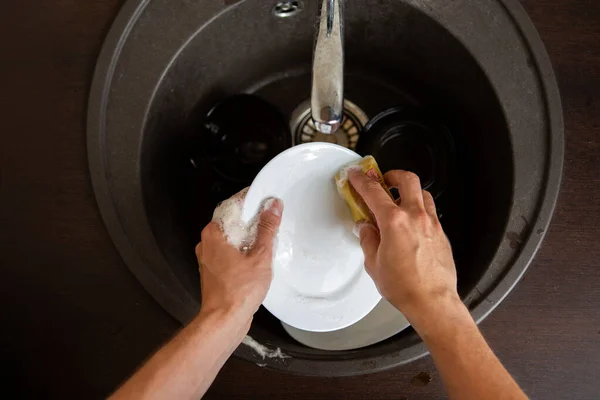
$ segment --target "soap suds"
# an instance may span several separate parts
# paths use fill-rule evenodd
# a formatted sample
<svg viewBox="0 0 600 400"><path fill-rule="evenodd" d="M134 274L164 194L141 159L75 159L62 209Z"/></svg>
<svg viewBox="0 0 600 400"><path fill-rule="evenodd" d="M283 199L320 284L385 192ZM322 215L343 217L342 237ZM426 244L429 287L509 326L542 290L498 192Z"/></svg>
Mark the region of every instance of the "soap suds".
<svg viewBox="0 0 600 400"><path fill-rule="evenodd" d="M276 348L274 351L256 341L251 336L247 335L244 339L242 343L247 346L254 350L258 355L262 357L263 360L267 358L271 359L275 358L284 359L292 357L282 353L281 348Z"/></svg>
<svg viewBox="0 0 600 400"><path fill-rule="evenodd" d="M360 239L360 234L362 227L363 226L359 223L356 223L354 226L352 231L354 235L355 236Z"/></svg>
<svg viewBox="0 0 600 400"><path fill-rule="evenodd" d="M360 239L360 234L362 229L368 225L376 229L376 227L372 224L368 222L359 222L355 224L352 231L355 236Z"/></svg>
<svg viewBox="0 0 600 400"><path fill-rule="evenodd" d="M218 224L225 236L229 244L241 251L247 250L253 246L257 235L260 214L266 210L272 208L275 198L268 198L264 200L256 216L246 223L242 219L243 204L248 188L246 188L235 195L219 204L213 214L212 220Z"/></svg>
<svg viewBox="0 0 600 400"><path fill-rule="evenodd" d="M367 156L359 160L353 162L347 165L340 170L336 176L336 181L338 189L343 189L344 185L348 180L348 176L351 171L356 171L363 172L369 177L374 180L381 182L381 178L379 176L376 171L370 168L364 172L362 164L366 162L371 162L370 160L375 163L373 156Z"/></svg>
<svg viewBox="0 0 600 400"><path fill-rule="evenodd" d="M336 182L338 189L342 189L348 180L348 176L351 171L362 171L362 166L361 168L360 162L362 162L362 159L354 162L344 167L338 172Z"/></svg>

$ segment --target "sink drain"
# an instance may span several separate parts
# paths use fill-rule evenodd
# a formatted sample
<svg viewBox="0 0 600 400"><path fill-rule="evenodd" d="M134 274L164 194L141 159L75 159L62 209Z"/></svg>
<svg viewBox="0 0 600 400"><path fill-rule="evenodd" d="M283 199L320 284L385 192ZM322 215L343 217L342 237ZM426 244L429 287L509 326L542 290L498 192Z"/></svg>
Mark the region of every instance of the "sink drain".
<svg viewBox="0 0 600 400"><path fill-rule="evenodd" d="M293 113L290 123L290 129L292 133L294 145L313 142L325 142L337 144L355 151L360 133L370 118L355 104L345 99L344 104L344 115L339 129L334 134L323 134L317 130L312 119L310 101L306 101L300 104Z"/></svg>
<svg viewBox="0 0 600 400"><path fill-rule="evenodd" d="M294 16L299 13L303 10L303 5L301 1L281 1L276 4L273 9L273 15L280 18L286 18Z"/></svg>

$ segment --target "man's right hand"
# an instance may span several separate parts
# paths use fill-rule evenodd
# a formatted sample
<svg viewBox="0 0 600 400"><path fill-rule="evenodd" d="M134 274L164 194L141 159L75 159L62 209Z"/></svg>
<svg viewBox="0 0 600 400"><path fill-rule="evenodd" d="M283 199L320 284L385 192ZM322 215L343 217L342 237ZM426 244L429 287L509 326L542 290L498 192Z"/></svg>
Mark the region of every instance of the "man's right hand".
<svg viewBox="0 0 600 400"><path fill-rule="evenodd" d="M472 399L526 399L527 397L490 349L457 293L457 278L450 245L439 222L433 198L428 192L422 190L419 179L414 173L396 170L388 172L384 177L388 187L398 187L400 199L395 203L379 183L358 172L350 173L349 180L374 215L378 227L363 224L360 228L361 245L365 254L365 265L382 295L404 314L421 337L429 349L451 398Z"/></svg>
<svg viewBox="0 0 600 400"><path fill-rule="evenodd" d="M442 229L431 194L421 188L419 179L414 173L398 170L385 173L384 179L388 187L397 187L400 197L395 203L378 182L357 171L351 172L349 176L350 182L356 191L363 199L376 219L377 227L367 223L359 224L360 240L365 256L365 267L376 284L381 294L405 315L414 325L419 323L419 317L450 305L462 305L456 290L457 281L455 267L449 242Z"/></svg>

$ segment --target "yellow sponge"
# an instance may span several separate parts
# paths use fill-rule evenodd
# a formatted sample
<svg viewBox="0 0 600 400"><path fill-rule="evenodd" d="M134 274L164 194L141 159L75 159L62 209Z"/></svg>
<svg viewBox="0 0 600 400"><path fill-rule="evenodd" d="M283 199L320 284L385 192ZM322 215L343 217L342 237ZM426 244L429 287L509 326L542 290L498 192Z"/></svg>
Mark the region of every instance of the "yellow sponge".
<svg viewBox="0 0 600 400"><path fill-rule="evenodd" d="M366 175L372 179L378 181L392 199L393 197L389 190L385 184L383 176L374 157L366 155L363 159L346 166L339 171L335 176L335 180L338 192L347 203L350 209L353 218L355 222L361 221L375 223L369 209L362 199L354 189L348 180L348 172L352 170L360 170Z"/></svg>

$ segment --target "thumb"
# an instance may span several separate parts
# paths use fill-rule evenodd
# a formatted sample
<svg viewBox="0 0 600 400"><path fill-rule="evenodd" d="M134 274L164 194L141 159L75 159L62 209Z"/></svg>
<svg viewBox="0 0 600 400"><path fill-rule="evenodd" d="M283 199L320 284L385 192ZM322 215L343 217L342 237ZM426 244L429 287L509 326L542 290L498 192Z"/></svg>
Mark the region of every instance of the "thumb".
<svg viewBox="0 0 600 400"><path fill-rule="evenodd" d="M377 252L379 247L380 241L380 237L379 233L377 229L373 224L369 223L361 222L363 223L358 223L356 228L359 232L360 244L364 254L365 258L365 266L368 272L375 267L376 261Z"/></svg>
<svg viewBox="0 0 600 400"><path fill-rule="evenodd" d="M257 235L253 250L258 251L263 251L266 249L271 250L273 245L273 240L276 235L281 222L283 209L283 203L280 199L272 198L265 201L259 216Z"/></svg>

